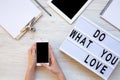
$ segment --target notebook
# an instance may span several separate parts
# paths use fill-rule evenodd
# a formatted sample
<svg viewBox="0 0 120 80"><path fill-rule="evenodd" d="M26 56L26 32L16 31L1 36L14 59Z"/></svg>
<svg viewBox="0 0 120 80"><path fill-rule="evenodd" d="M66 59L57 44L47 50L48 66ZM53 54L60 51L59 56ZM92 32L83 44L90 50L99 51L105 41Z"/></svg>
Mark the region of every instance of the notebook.
<svg viewBox="0 0 120 80"><path fill-rule="evenodd" d="M80 17L75 25L75 27L71 30L69 35L67 37L63 42L61 46L60 45L60 50L64 52L64 53L68 55L83 65L87 68L89 69L102 78L106 80L109 78L113 71L115 69L119 62L120 58L120 40L116 39L115 37L111 35L107 32L95 24L93 22L82 16L80 16Z"/></svg>
<svg viewBox="0 0 120 80"><path fill-rule="evenodd" d="M120 0L109 0L108 4L107 4L101 13L101 17L114 26L118 29L120 30L120 14L119 16L120 12Z"/></svg>
<svg viewBox="0 0 120 80"><path fill-rule="evenodd" d="M38 20L41 15L41 11L33 4L34 3L30 1L32 0L4 0L0 1L0 13L1 11L0 16L0 24L3 28L4 29L10 34L13 38L18 39L27 31L25 30L23 29L27 29L26 26L29 25L27 24L31 22L32 24Z"/></svg>

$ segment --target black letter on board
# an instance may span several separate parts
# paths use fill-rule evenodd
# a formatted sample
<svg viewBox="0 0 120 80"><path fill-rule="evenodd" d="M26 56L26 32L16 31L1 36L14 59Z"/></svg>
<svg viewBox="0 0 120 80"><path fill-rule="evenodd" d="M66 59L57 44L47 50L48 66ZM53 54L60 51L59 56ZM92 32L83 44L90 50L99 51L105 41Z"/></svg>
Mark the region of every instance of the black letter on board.
<svg viewBox="0 0 120 80"><path fill-rule="evenodd" d="M90 66L94 66L96 62L96 59L92 59L90 63Z"/></svg>
<svg viewBox="0 0 120 80"><path fill-rule="evenodd" d="M78 32L77 31L73 29L69 37L70 37L74 38Z"/></svg>
<svg viewBox="0 0 120 80"><path fill-rule="evenodd" d="M86 37L79 43L81 44L82 42L83 45L83 47L86 41Z"/></svg>
<svg viewBox="0 0 120 80"><path fill-rule="evenodd" d="M100 56L103 57L103 55L107 53L109 51L105 51L105 49L103 50L103 54Z"/></svg>
<svg viewBox="0 0 120 80"><path fill-rule="evenodd" d="M108 55L107 53L106 60L106 61L110 61L112 57L112 54L110 52Z"/></svg>
<svg viewBox="0 0 120 80"><path fill-rule="evenodd" d="M112 65L114 65L118 60L119 59L115 57L114 57L111 62ZM116 60L114 59L116 58Z"/></svg>
<svg viewBox="0 0 120 80"><path fill-rule="evenodd" d="M103 33L102 33L99 38L99 41L103 41L105 39L106 35Z"/></svg>
<svg viewBox="0 0 120 80"><path fill-rule="evenodd" d="M96 70L103 64L99 62L98 61L96 68Z"/></svg>
<svg viewBox="0 0 120 80"><path fill-rule="evenodd" d="M91 43L93 43L93 41L89 40L89 42L86 48L88 48Z"/></svg>
<svg viewBox="0 0 120 80"><path fill-rule="evenodd" d="M100 30L96 30L96 31L93 36L95 38L97 38L99 36L100 32Z"/></svg>
<svg viewBox="0 0 120 80"><path fill-rule="evenodd" d="M87 60L89 56L89 54L84 61L86 63L88 63Z"/></svg>
<svg viewBox="0 0 120 80"><path fill-rule="evenodd" d="M75 39L75 41L76 39L78 43L82 36L79 32L79 35L78 33Z"/></svg>
<svg viewBox="0 0 120 80"><path fill-rule="evenodd" d="M104 65L100 72L101 74L105 74L104 73L108 67Z"/></svg>

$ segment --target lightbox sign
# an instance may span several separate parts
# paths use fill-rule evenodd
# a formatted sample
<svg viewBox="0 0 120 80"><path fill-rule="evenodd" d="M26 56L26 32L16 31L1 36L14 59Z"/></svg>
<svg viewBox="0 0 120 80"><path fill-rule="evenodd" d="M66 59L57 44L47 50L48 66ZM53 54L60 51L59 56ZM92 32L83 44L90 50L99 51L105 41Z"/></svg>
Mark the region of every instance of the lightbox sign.
<svg viewBox="0 0 120 80"><path fill-rule="evenodd" d="M118 40L107 32L95 24L84 17L81 16L78 20L78 21L75 26L70 33L67 38L63 43L60 48L60 50L64 52L79 62L92 71L104 79L107 80L119 62L120 54L120 41Z"/></svg>

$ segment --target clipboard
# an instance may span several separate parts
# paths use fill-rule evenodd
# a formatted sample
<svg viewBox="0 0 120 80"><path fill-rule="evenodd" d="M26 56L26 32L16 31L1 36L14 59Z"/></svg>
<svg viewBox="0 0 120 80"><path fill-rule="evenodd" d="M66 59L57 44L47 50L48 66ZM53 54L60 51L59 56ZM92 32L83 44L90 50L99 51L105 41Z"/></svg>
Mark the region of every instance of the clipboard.
<svg viewBox="0 0 120 80"><path fill-rule="evenodd" d="M0 19L0 24L3 29L11 36L15 39L17 40L21 38L26 32L34 28L32 26L35 24L42 14L42 13L35 5L31 0L9 0L11 1L7 0L3 0L1 1L0 2L0 12L1 10Z"/></svg>
<svg viewBox="0 0 120 80"><path fill-rule="evenodd" d="M39 14L37 17L35 17L21 30L21 33L15 38L17 40L21 38L27 31L32 31L31 29L33 25L35 24L39 19L42 16L42 14ZM34 30L33 31L34 31Z"/></svg>

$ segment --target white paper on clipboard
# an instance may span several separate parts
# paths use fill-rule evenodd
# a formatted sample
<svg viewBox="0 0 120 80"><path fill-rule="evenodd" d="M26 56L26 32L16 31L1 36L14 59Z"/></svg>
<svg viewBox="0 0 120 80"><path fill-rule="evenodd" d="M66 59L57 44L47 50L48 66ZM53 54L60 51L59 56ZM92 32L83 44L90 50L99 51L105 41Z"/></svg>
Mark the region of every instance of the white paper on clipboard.
<svg viewBox="0 0 120 80"><path fill-rule="evenodd" d="M23 29L28 23L29 22L35 17L39 15L41 12L31 1L32 0L3 0L1 1L0 2L0 25L14 38L15 38L21 33L21 29Z"/></svg>

